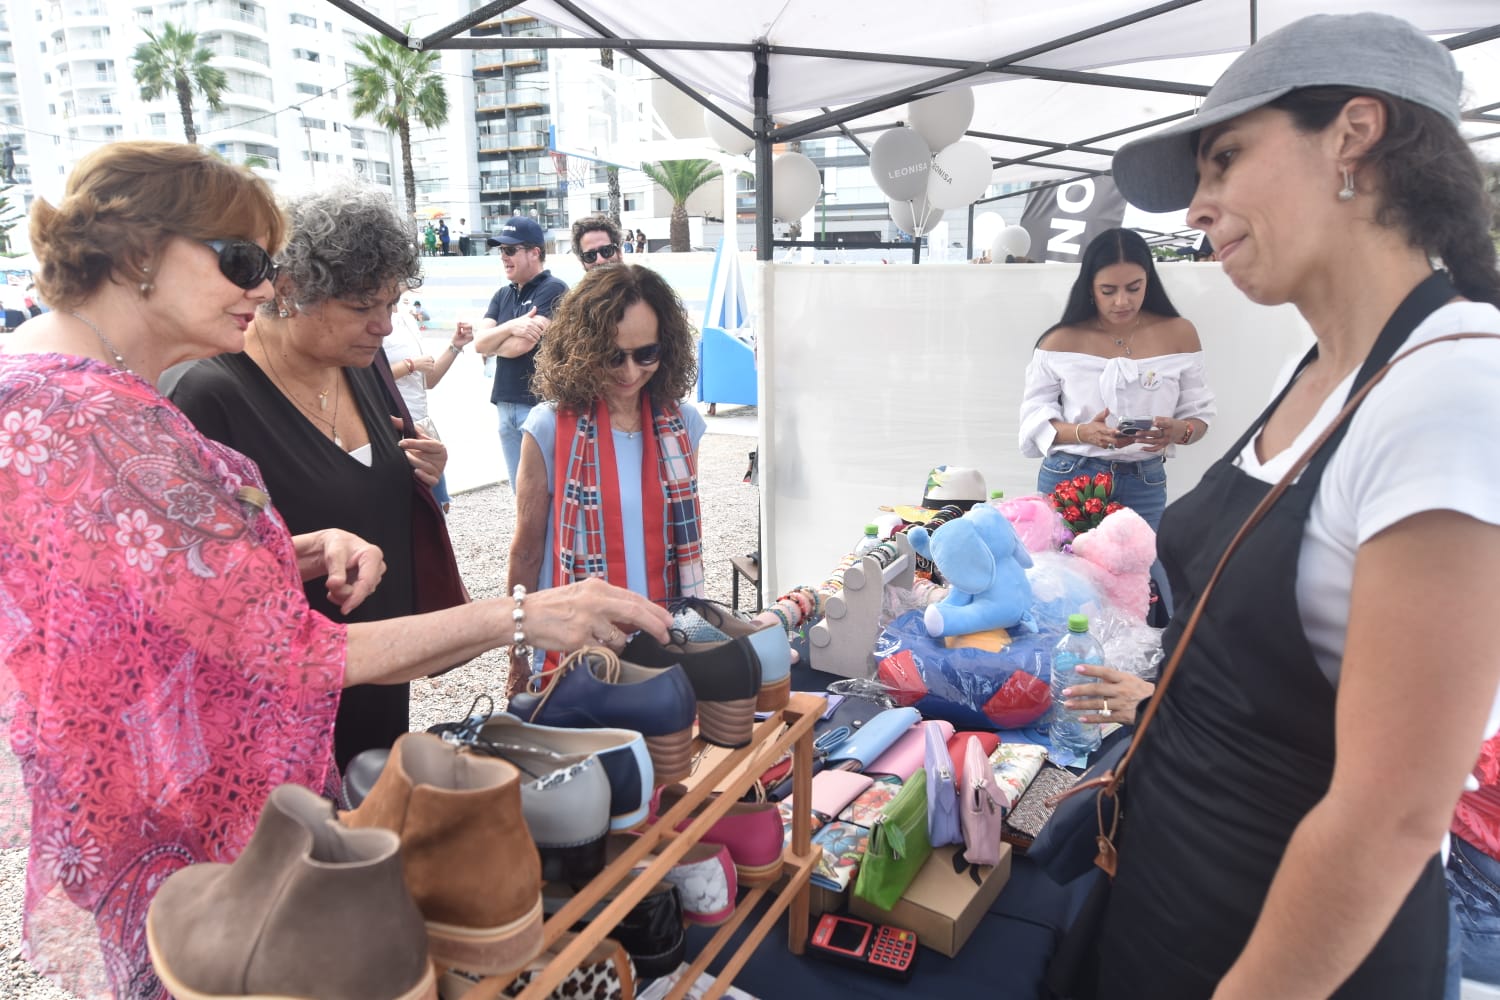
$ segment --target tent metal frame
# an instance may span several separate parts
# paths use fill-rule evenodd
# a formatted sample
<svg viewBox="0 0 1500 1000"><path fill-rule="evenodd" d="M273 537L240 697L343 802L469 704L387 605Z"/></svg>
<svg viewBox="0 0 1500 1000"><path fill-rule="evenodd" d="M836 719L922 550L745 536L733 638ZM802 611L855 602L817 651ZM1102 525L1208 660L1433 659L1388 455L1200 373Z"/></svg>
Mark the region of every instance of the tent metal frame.
<svg viewBox="0 0 1500 1000"><path fill-rule="evenodd" d="M553 0L558 6L595 33L598 37L512 38L505 36L459 37L462 33L518 7L525 0L495 0L422 37L413 36L370 12L354 0L325 0L377 32L410 49L609 48L626 53L707 110L755 142L756 186L755 244L758 260L769 261L778 242L774 239L771 210L773 148L776 144L811 138L843 136L867 152L858 135L891 126L848 127L850 122L903 104L947 86L989 74L1180 95L1204 96L1208 86L1122 75L1046 68L1026 63L1028 59L1195 5L1203 0L1172 0L984 62L840 49L774 45L763 39L743 43L631 38L616 35L571 0ZM818 115L777 127L769 114L770 57L774 55L921 66L948 72L837 109L821 108ZM749 128L647 54L654 50L739 52L752 56L751 107L754 123ZM1184 112L1069 143L971 130L966 135L1036 147L1038 151L1018 157L992 157L996 169L1023 163L1070 173L1066 178L977 202L983 204L1109 172L1043 161L1043 157L1069 151L1108 156L1113 150L1096 145L1184 117ZM1500 38L1499 23L1449 38L1443 42L1451 51ZM1463 117L1469 121L1500 124L1500 101L1469 110ZM1259 33L1257 0L1246 0L1248 37L1253 44ZM1500 136L1496 133L1477 137L1474 142ZM972 231L974 208L969 212Z"/></svg>

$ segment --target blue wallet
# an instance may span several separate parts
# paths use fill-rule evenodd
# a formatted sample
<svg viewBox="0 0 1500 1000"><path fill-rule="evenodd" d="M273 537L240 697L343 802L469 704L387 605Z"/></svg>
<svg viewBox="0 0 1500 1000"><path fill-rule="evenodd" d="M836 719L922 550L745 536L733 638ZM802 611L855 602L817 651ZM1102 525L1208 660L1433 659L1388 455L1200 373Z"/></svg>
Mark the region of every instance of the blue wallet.
<svg viewBox="0 0 1500 1000"><path fill-rule="evenodd" d="M848 761L857 762L861 769L870 764L922 718L916 708L904 707L883 710L855 728L849 729L847 737L833 745L832 739L822 740L826 751L825 764L831 768ZM844 735L837 727L822 736Z"/></svg>

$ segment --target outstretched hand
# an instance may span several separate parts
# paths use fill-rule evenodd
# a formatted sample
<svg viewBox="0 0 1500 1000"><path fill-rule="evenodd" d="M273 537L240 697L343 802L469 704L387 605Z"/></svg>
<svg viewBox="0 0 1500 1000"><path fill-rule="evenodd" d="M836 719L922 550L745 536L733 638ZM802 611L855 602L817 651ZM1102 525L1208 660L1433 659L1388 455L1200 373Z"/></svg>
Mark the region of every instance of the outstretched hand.
<svg viewBox="0 0 1500 1000"><path fill-rule="evenodd" d="M596 578L565 586L539 591L524 598L525 630L528 644L539 649L572 650L585 645L606 645L619 651L631 633L642 631L664 643L669 641L668 631L673 620L669 612L642 596Z"/></svg>

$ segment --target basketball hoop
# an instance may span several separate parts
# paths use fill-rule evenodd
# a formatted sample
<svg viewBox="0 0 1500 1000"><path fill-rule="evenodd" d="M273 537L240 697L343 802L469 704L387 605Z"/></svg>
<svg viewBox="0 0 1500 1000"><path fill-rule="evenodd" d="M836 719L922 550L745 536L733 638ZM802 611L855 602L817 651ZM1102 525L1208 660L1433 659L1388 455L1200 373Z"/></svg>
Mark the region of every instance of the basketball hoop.
<svg viewBox="0 0 1500 1000"><path fill-rule="evenodd" d="M570 161L568 154L555 150L550 150L549 154L552 160L562 194L567 196L570 185L583 185L588 181L592 163L587 158L575 157Z"/></svg>

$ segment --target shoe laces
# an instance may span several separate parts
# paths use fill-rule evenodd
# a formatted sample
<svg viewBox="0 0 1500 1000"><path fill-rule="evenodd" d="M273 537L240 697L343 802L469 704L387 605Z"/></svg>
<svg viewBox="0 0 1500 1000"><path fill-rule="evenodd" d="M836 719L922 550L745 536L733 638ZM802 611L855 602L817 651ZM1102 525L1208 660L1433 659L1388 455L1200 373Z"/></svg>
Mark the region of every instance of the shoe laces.
<svg viewBox="0 0 1500 1000"><path fill-rule="evenodd" d="M537 717L564 675L576 667L593 671L596 677L608 684L618 684L622 675L621 661L615 651L603 646L584 646L567 655L557 666L533 673L528 681L528 692L540 695L532 717ZM591 657L598 661L598 668L589 662Z"/></svg>
<svg viewBox="0 0 1500 1000"><path fill-rule="evenodd" d="M474 746L481 742L480 733L482 727L495 715L494 700L487 694L481 693L475 697L466 717L458 722L440 723L429 728L427 732L438 735L446 742L461 745ZM486 707L481 710L481 705Z"/></svg>

